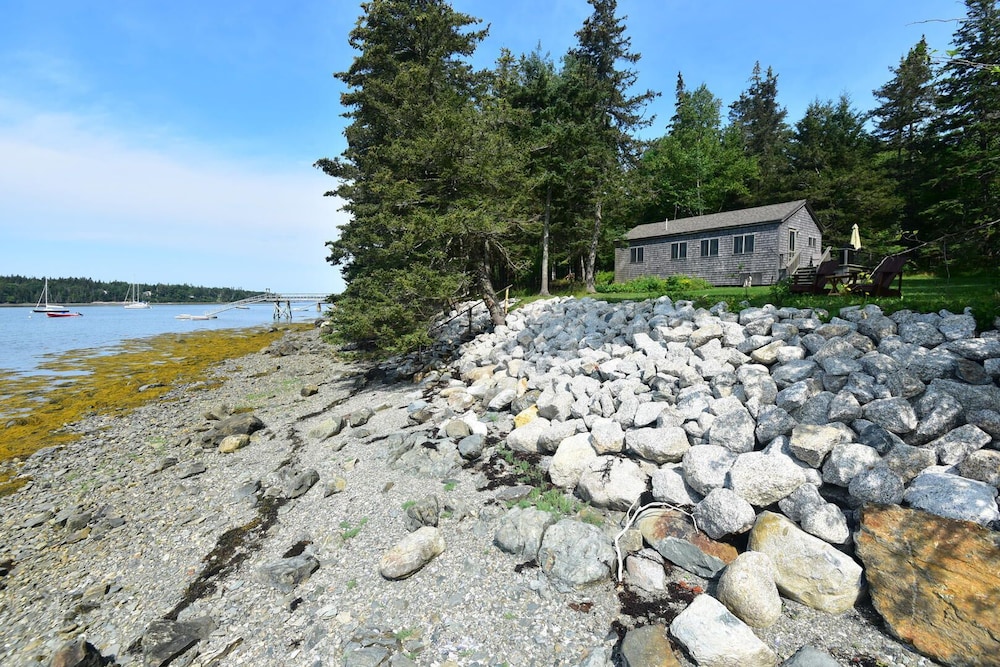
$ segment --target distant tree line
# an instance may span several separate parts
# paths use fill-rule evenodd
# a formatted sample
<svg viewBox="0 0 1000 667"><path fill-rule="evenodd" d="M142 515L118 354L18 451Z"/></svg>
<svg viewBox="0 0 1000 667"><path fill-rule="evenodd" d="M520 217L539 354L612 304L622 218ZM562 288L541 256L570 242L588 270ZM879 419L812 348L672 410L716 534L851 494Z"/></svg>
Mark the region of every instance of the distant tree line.
<svg viewBox="0 0 1000 667"><path fill-rule="evenodd" d="M84 278L55 278L48 281L49 301L62 304L72 303L123 302L130 289L130 283L122 281L103 282ZM154 303L187 302L210 303L227 303L249 297L259 292L238 289L194 286L186 284L160 284L151 285L138 285L140 299ZM0 304L36 304L44 288L44 279L14 275L0 276Z"/></svg>
<svg viewBox="0 0 1000 667"><path fill-rule="evenodd" d="M967 15L956 22L952 51L936 52L922 38L888 73L886 83L873 92L879 106L869 113L858 111L847 96L816 100L792 123L779 101L777 72L754 63L746 90L726 109L704 82L693 88L677 73L674 112L659 139L639 139L652 122L643 109L658 93L637 87L637 61L614 0L588 0L593 11L576 33L577 41L557 62L541 50L517 56L502 50L492 70L474 71L469 58L486 35L477 18L454 11L447 0L368 0L349 40L358 53L348 70L335 75L343 83L347 147L339 157L318 159L316 166L337 180L329 194L343 198L351 218L328 245L330 262L342 268L347 285L333 318L342 336L389 350L413 348L427 341L428 324L449 302L469 295L484 299L497 323L504 319L497 294L507 285L547 295L551 278L574 278L593 292L596 271L613 267L613 246L633 225L798 199L809 199L829 244L846 243L855 222L861 227L866 247L877 252L907 251L926 266L995 267L1000 257L1000 12L997 0L965 0Z"/></svg>

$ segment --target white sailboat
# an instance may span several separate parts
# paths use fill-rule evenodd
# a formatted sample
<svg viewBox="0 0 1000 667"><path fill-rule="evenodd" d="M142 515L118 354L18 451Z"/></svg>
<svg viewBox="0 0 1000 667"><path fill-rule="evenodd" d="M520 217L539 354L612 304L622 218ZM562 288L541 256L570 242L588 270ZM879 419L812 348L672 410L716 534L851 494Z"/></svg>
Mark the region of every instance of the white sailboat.
<svg viewBox="0 0 1000 667"><path fill-rule="evenodd" d="M43 291L36 305L33 309L33 312L44 313L68 313L70 309L64 306L49 302L48 281L45 277Z"/></svg>
<svg viewBox="0 0 1000 667"><path fill-rule="evenodd" d="M125 300L124 309L148 309L151 307L148 302L139 300L138 295L138 290L137 285L133 284L130 288Z"/></svg>

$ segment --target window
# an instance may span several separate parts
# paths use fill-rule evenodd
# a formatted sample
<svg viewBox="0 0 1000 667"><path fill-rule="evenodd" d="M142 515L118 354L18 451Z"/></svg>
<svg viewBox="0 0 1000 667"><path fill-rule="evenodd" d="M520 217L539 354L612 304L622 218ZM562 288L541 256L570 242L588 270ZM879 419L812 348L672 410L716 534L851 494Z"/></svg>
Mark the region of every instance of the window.
<svg viewBox="0 0 1000 667"><path fill-rule="evenodd" d="M631 247L630 250L630 260L629 260L631 264L644 263L644 247Z"/></svg>
<svg viewBox="0 0 1000 667"><path fill-rule="evenodd" d="M748 234L746 235L742 235L734 236L733 241L733 254L752 254L754 250L754 234Z"/></svg>
<svg viewBox="0 0 1000 667"><path fill-rule="evenodd" d="M795 252L796 248L797 230L791 229L789 231L789 238L788 243L789 247L788 249L790 253Z"/></svg>
<svg viewBox="0 0 1000 667"><path fill-rule="evenodd" d="M808 237L808 239L807 244L809 248L815 249L816 247L816 240L818 240L814 237Z"/></svg>
<svg viewBox="0 0 1000 667"><path fill-rule="evenodd" d="M718 256L719 252L719 243L718 239L706 239L701 241L701 257L712 256Z"/></svg>
<svg viewBox="0 0 1000 667"><path fill-rule="evenodd" d="M671 243L671 260L682 260L687 258L687 242L678 242L676 243Z"/></svg>

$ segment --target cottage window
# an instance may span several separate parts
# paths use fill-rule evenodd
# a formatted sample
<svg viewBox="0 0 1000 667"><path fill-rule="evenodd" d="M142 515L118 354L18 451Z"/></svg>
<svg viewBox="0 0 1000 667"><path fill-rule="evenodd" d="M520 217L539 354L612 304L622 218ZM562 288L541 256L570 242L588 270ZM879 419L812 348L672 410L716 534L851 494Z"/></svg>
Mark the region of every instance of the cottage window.
<svg viewBox="0 0 1000 667"><path fill-rule="evenodd" d="M789 252L795 252L796 248L797 230L791 229L790 228L788 240Z"/></svg>
<svg viewBox="0 0 1000 667"><path fill-rule="evenodd" d="M630 250L630 260L629 260L631 264L644 263L644 247L631 247Z"/></svg>
<svg viewBox="0 0 1000 667"><path fill-rule="evenodd" d="M808 237L808 239L807 244L809 248L815 249L816 247L816 238L814 237Z"/></svg>
<svg viewBox="0 0 1000 667"><path fill-rule="evenodd" d="M755 234L748 234L746 235L738 235L733 237L733 254L752 254L754 251Z"/></svg>
<svg viewBox="0 0 1000 667"><path fill-rule="evenodd" d="M708 256L718 256L719 252L719 243L718 239L706 239L701 241L701 256L705 257Z"/></svg>
<svg viewBox="0 0 1000 667"><path fill-rule="evenodd" d="M676 243L671 243L671 260L682 260L687 258L687 242L678 242Z"/></svg>

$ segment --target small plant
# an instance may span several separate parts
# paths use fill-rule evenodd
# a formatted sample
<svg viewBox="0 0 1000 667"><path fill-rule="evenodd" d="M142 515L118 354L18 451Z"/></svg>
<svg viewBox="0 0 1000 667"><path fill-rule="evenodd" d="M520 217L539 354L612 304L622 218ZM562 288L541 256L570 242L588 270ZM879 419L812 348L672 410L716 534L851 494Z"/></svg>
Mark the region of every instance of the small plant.
<svg viewBox="0 0 1000 667"><path fill-rule="evenodd" d="M416 501L414 500L409 500L404 502L401 506L403 510L406 510L415 505L416 505Z"/></svg>
<svg viewBox="0 0 1000 667"><path fill-rule="evenodd" d="M457 482L453 480L450 480L444 483L444 490L447 492L451 492L457 488Z"/></svg>
<svg viewBox="0 0 1000 667"><path fill-rule="evenodd" d="M394 633L394 638L399 641L404 641L415 635L418 631L414 628L404 628Z"/></svg>
<svg viewBox="0 0 1000 667"><path fill-rule="evenodd" d="M350 591L354 590L358 585L358 584L357 580L352 578L347 582L346 587L347 590Z"/></svg>
<svg viewBox="0 0 1000 667"><path fill-rule="evenodd" d="M345 542L358 535L361 530L368 521L367 517L360 520L357 526L352 527L351 523L345 520L340 523L340 527L345 530L341 534L342 541Z"/></svg>
<svg viewBox="0 0 1000 667"><path fill-rule="evenodd" d="M770 288L769 293L773 304L780 308L784 302L791 294L792 277L786 277L774 283Z"/></svg>

